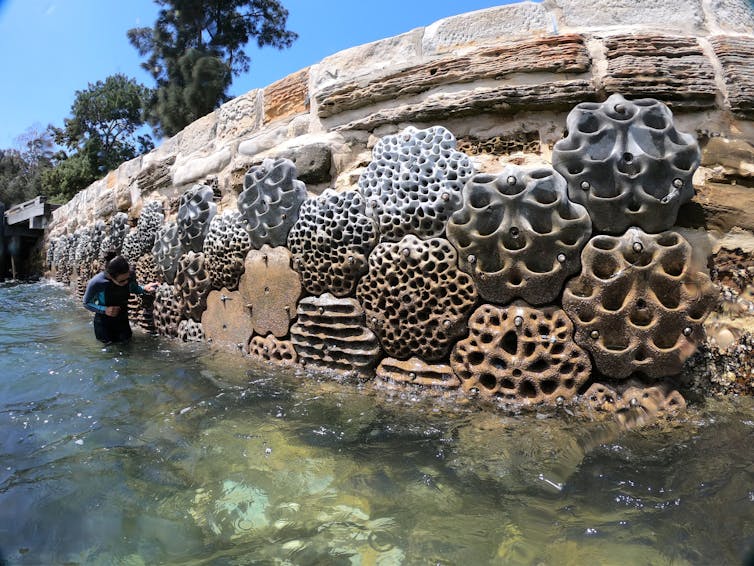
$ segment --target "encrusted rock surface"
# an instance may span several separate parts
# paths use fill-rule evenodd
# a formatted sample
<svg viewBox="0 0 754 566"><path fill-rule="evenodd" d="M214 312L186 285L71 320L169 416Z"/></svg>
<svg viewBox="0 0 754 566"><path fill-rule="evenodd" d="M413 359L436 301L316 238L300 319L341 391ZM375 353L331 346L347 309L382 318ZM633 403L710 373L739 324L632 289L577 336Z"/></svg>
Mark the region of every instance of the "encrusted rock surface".
<svg viewBox="0 0 754 566"><path fill-rule="evenodd" d="M562 310L556 307L533 308L523 302L517 302L505 308L482 304L471 316L469 322L469 337L457 343L451 354L451 366L462 382L463 390L477 392L482 396L521 406L543 403L551 404L572 398L590 375L591 365L588 354L572 342L573 324Z"/></svg>
<svg viewBox="0 0 754 566"><path fill-rule="evenodd" d="M292 342L288 340L283 340L271 335L266 336L254 335L249 341L246 350L249 356L267 362L290 365L295 364L298 360L297 354Z"/></svg>
<svg viewBox="0 0 754 566"><path fill-rule="evenodd" d="M337 298L328 293L318 297L306 297L298 303L298 317L291 329L291 340L298 355L299 362L306 365L350 372L364 371L374 366L379 359L380 347L377 338L364 324L364 311L356 300L351 298Z"/></svg>
<svg viewBox="0 0 754 566"><path fill-rule="evenodd" d="M266 159L262 164L249 169L244 178L244 190L238 195L237 206L246 223L253 247L259 249L265 244L276 246L285 245L290 230L298 218L300 207L307 197L306 188L303 182L297 179L297 169L289 159Z"/></svg>
<svg viewBox="0 0 754 566"><path fill-rule="evenodd" d="M702 323L714 305L717 294L708 276L691 263L691 245L674 230L650 236L638 228L631 228L621 237L602 235L592 238L582 252L582 273L567 284L562 301L563 307L576 326L575 341L591 353L598 369L605 375L615 379L625 378L635 372L641 372L650 377L660 377L680 373L683 362L692 354L703 337Z"/></svg>
<svg viewBox="0 0 754 566"><path fill-rule="evenodd" d="M722 67L723 75L728 92L728 101L733 112L743 118L754 119L754 69L751 62L754 57L754 37L728 36L717 36L710 39L712 45Z"/></svg>
<svg viewBox="0 0 754 566"><path fill-rule="evenodd" d="M380 243L369 257L369 270L358 285L357 296L364 308L367 318L367 324L379 337L384 350L390 356L401 359L417 356L427 361L439 360L445 355L455 339L466 331L466 317L476 302L477 293L471 278L457 268L457 252L447 240L436 238L423 241L409 234L398 243Z"/></svg>
<svg viewBox="0 0 754 566"><path fill-rule="evenodd" d="M204 185L196 185L181 195L177 218L179 238L184 250L198 252L202 251L205 236L209 229L209 225L216 212L216 206L213 200L214 195L211 187Z"/></svg>
<svg viewBox="0 0 754 566"><path fill-rule="evenodd" d="M393 358L383 358L376 370L376 383L390 389L419 389L436 393L457 389L460 385L460 381L449 365L440 363L429 364L418 358L414 357L407 360L400 360Z"/></svg>
<svg viewBox="0 0 754 566"><path fill-rule="evenodd" d="M239 279L244 271L244 260L251 247L251 242L245 221L237 211L230 211L215 216L210 223L209 229L204 242L204 252L207 270L213 289L220 289L224 287L233 290L237 288Z"/></svg>
<svg viewBox="0 0 754 566"><path fill-rule="evenodd" d="M590 408L601 412L614 413L627 410L640 411L639 418L650 419L667 416L682 411L686 408L686 401L680 392L669 384L648 385L630 381L625 386L615 388L609 385L601 383L594 383L583 393L582 397Z"/></svg>
<svg viewBox="0 0 754 566"><path fill-rule="evenodd" d="M300 210L299 217L288 236L288 247L293 255L293 266L300 273L304 288L309 292L316 295L328 292L336 296L346 296L352 294L359 279L367 270L367 257L378 241L377 227L370 215L365 198L358 191L346 191L338 193L328 188L322 195L305 201Z"/></svg>
<svg viewBox="0 0 754 566"><path fill-rule="evenodd" d="M591 220L585 208L568 200L566 182L560 174L548 167L523 169L509 164L499 175L477 174L469 180L463 190L463 207L452 215L447 227L447 236L458 252L460 268L472 277L480 296L486 300L498 303L506 303L515 298L521 298L532 304L543 304L551 302L559 296L565 279L580 269L580 252L591 234Z"/></svg>
<svg viewBox="0 0 754 566"><path fill-rule="evenodd" d="M211 289L211 279L206 264L206 256L202 253L197 253L190 251L179 258L174 281L176 289L180 291L184 308L183 315L199 322L206 307L207 296Z"/></svg>
<svg viewBox="0 0 754 566"><path fill-rule="evenodd" d="M461 191L464 184L474 173L472 162L466 155L456 150L456 140L451 132L439 125L424 130L408 127L398 134L382 137L372 150L373 159L359 180L359 189L374 212L382 239L389 241L398 241L407 234L413 234L421 238L440 236L444 233L446 223L451 214L461 206Z"/></svg>
<svg viewBox="0 0 754 566"><path fill-rule="evenodd" d="M553 166L567 179L569 199L585 206L590 213L595 231L619 234L634 224L649 232L660 232L674 225L680 206L694 197L692 177L700 162L700 152L695 136L676 131L671 111L663 104L653 99L627 100L616 93L603 103L580 103L570 112L567 119L568 136L554 145L552 160Z"/></svg>
<svg viewBox="0 0 754 566"><path fill-rule="evenodd" d="M674 36L635 33L610 36L603 39L607 58L607 69L603 82L608 93L620 92L628 96L656 97L676 109L701 109L713 107L718 90L712 65L695 37Z"/></svg>
<svg viewBox="0 0 754 566"><path fill-rule="evenodd" d="M281 338L288 334L290 323L296 316L297 302L301 294L301 284L299 274L291 268L291 253L284 247L271 248L265 245L261 250L253 250L248 253L245 260L245 272L239 283L239 289L242 299L250 312L252 328L258 334L263 336L269 334Z"/></svg>
<svg viewBox="0 0 754 566"><path fill-rule="evenodd" d="M202 316L201 323L205 334L206 340L216 345L233 350L242 350L247 343L252 333L250 315L239 292L237 291L232 292L224 288L220 290L211 291L207 299L207 307Z"/></svg>

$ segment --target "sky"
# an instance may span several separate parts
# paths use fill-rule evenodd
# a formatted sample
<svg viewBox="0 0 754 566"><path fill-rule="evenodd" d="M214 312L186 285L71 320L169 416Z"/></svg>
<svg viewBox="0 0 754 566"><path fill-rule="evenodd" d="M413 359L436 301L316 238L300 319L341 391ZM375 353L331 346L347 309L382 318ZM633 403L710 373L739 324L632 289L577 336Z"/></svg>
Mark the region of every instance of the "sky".
<svg viewBox="0 0 754 566"><path fill-rule="evenodd" d="M0 148L15 147L17 137L31 127L43 129L49 124L62 127L64 118L69 117L76 91L116 73L122 73L150 87L154 86L153 79L140 67L141 59L127 39L126 30L136 27L152 27L159 8L152 0L0 0L0 65L4 76L0 86ZM283 50L249 47L246 52L252 59L250 72L235 78L230 90L232 97L271 83L343 49L403 33L449 16L513 2L509 0L282 0L289 13L288 28L300 36L291 48Z"/></svg>

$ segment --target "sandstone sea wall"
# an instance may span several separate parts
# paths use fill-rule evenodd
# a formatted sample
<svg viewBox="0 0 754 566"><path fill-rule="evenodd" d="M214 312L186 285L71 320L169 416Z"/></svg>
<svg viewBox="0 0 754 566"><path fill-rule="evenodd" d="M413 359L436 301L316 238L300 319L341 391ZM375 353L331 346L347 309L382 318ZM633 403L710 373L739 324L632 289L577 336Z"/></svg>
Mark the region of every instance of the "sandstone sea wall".
<svg viewBox="0 0 754 566"><path fill-rule="evenodd" d="M582 392L598 407L618 407L636 398L667 407L677 404L676 386L705 392L751 392L754 301L754 9L746 0L604 1L598 6L578 0L547 0L542 3L525 2L459 15L383 40L342 51L267 86L231 100L147 154L121 165L56 210L46 235L48 265L59 280L81 290L107 249L120 251L136 264L140 277L164 281L155 299L133 297L133 319L142 327L187 340L207 340L264 360L354 372L389 386L480 395L514 404L560 403ZM655 152L626 145L615 163L590 157L585 172L569 169L568 152L605 143L600 133L614 110L645 118L616 135L662 149L662 158L633 159ZM593 207L591 179L603 179L615 170L647 194L644 202L627 189L619 216ZM498 219L494 227L473 201L492 195L519 220ZM612 278L633 272L619 305L611 308ZM464 237L469 225L477 235L500 234L498 243ZM574 116L580 112L608 116L595 126ZM662 199L646 187L668 174ZM386 193L384 176L406 174ZM653 283L660 264L669 282ZM481 269L494 256L499 266Z"/></svg>

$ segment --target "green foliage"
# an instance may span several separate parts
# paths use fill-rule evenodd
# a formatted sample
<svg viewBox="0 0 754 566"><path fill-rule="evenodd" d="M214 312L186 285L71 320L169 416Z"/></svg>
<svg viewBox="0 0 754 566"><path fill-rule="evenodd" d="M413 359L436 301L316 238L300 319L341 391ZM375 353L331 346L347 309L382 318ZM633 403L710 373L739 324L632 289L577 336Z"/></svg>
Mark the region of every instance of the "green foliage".
<svg viewBox="0 0 754 566"><path fill-rule="evenodd" d="M49 128L57 144L66 148L70 153L60 152L54 156L54 169L46 170L41 178L42 191L49 196L65 201L110 170L116 169L121 163L153 149L154 144L150 136L138 133L145 123L144 113L145 101L153 95L152 90L121 74L108 76L104 81L89 84L87 89L76 92L70 118L65 119L63 128Z"/></svg>
<svg viewBox="0 0 754 566"><path fill-rule="evenodd" d="M17 149L0 149L0 201L8 207L35 198L38 194L43 194L42 178L45 172L49 170L52 165L52 140L48 131L40 131L34 128L30 128L16 139Z"/></svg>
<svg viewBox="0 0 754 566"><path fill-rule="evenodd" d="M157 88L148 105L148 121L161 136L172 136L196 119L210 112L228 98L227 92L233 76L249 71L250 60L244 49L252 37L258 46L289 47L298 35L285 29L288 13L278 0L154 0L162 7L153 28L137 28L129 30L128 39L146 60L141 66L155 78Z"/></svg>

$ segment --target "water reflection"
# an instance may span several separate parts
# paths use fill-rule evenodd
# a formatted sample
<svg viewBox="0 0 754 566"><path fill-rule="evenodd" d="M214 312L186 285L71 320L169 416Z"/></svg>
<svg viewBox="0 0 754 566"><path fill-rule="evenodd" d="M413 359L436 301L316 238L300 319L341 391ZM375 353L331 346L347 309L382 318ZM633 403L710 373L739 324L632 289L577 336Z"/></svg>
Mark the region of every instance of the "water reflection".
<svg viewBox="0 0 754 566"><path fill-rule="evenodd" d="M62 289L35 285L0 289L3 317L0 334L3 369L0 396L0 564L191 564L675 564L740 563L754 531L754 437L751 399L711 401L692 409L684 422L658 424L626 432L619 427L560 414L505 415L463 406L391 397L370 388L315 380L301 372L252 365L233 355L140 335L130 346L100 348L91 335L87 316Z"/></svg>

